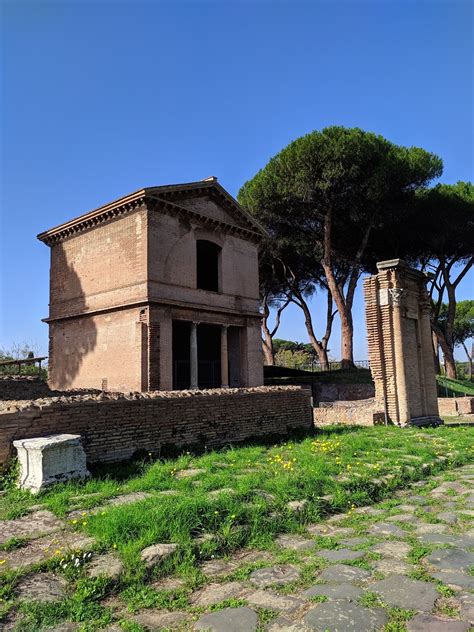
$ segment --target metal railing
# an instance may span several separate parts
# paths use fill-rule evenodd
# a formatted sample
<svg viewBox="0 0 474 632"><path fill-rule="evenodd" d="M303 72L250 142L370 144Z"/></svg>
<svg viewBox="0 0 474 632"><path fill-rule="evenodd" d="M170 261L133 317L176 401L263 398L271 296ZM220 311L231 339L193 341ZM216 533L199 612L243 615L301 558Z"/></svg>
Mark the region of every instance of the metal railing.
<svg viewBox="0 0 474 632"><path fill-rule="evenodd" d="M323 366L317 361L304 364L296 362L294 363L290 362L274 365L277 366L314 373L315 372L321 372L342 370L343 368L341 361L330 361L327 366ZM370 364L369 360L363 360L361 361L354 361L354 366L350 368L356 370L359 369L370 369Z"/></svg>
<svg viewBox="0 0 474 632"><path fill-rule="evenodd" d="M42 362L47 359L47 356L39 357L28 356L27 358L15 359L0 361L0 374L9 375L14 374L19 375L23 374L28 375L42 375ZM26 370L22 371L23 366Z"/></svg>

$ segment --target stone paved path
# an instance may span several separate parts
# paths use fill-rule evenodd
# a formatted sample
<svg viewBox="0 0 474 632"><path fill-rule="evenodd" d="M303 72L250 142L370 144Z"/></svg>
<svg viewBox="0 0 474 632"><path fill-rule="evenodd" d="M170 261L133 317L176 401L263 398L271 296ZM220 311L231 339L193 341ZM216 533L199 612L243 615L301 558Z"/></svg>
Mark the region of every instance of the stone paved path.
<svg viewBox="0 0 474 632"><path fill-rule="evenodd" d="M132 616L119 596L112 597L116 614L115 631L118 620L128 619L148 630L210 630L214 632L291 631L366 632L382 630L393 632L466 632L474 628L474 464L429 479L395 495L390 501L336 515L321 523L309 525L300 533L278 536L271 551L241 551L228 558L204 561L201 568L209 583L193 592L181 578L169 577L150 581L150 589L186 594L188 605L172 611L154 608L144 609ZM29 540L25 546L0 553L6 568L24 567L45 559L44 549L53 549L56 541L69 542L72 548L90 548L94 541L72 531L46 512L38 512L27 517L1 523L7 535L16 534ZM60 599L68 589L63 579L50 571L25 574L15 587L18 599ZM92 577L105 574L117 582L123 569L121 562L114 554L93 555L86 574ZM125 500L131 502L146 498L131 495ZM56 630L74 630L62 624ZM15 627L7 622L5 630Z"/></svg>

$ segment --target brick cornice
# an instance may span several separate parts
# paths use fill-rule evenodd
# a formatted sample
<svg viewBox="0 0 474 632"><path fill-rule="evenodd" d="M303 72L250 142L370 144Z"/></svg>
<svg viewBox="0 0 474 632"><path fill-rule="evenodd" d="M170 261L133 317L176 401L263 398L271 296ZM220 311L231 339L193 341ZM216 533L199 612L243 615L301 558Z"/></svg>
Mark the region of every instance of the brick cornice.
<svg viewBox="0 0 474 632"><path fill-rule="evenodd" d="M175 216L186 218L213 230L219 230L228 234L232 234L257 243L263 239L263 230L259 232L257 224L254 229L242 226L231 224L189 209L185 208L174 202L160 198L150 189L143 189L103 206L97 209L37 235L39 240L50 246L60 242L134 211L141 206L145 206L148 210L162 212Z"/></svg>
<svg viewBox="0 0 474 632"><path fill-rule="evenodd" d="M131 212L140 206L144 204L146 196L146 189L141 190L103 206L97 209L37 235L38 239L50 246L112 220L118 217Z"/></svg>

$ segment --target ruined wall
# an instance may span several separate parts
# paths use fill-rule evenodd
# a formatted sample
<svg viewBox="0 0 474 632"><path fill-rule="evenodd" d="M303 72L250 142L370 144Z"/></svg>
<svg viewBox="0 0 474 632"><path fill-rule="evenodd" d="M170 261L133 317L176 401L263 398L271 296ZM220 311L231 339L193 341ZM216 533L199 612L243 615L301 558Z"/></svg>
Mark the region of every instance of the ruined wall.
<svg viewBox="0 0 474 632"><path fill-rule="evenodd" d="M374 399L369 400L349 401L340 401L321 403L320 406L313 409L313 417L315 426L336 424L353 425L370 426L384 423L384 413L377 409L377 405Z"/></svg>
<svg viewBox="0 0 474 632"><path fill-rule="evenodd" d="M474 414L474 397L460 397L454 398L438 398L438 405L440 414L444 416L457 416L467 414Z"/></svg>
<svg viewBox="0 0 474 632"><path fill-rule="evenodd" d="M159 392L147 395L134 394L129 398L116 395L103 395L78 398L54 398L48 402L0 411L0 464L4 463L10 453L13 440L37 437L66 432L81 435L89 462L111 462L129 459L138 451L158 453L163 447L171 445L178 448L198 444L212 448L243 441L248 438L275 435L285 436L293 430L302 429L309 432L312 427L312 412L309 393L297 387L261 387L250 389L221 389L210 391Z"/></svg>
<svg viewBox="0 0 474 632"><path fill-rule="evenodd" d="M352 384L336 383L332 384L326 383L319 383L315 381L313 385L313 394L314 402L327 402L338 401L363 400L374 397L375 393L375 389L373 384L357 383Z"/></svg>
<svg viewBox="0 0 474 632"><path fill-rule="evenodd" d="M425 286L426 279L422 273L409 267L399 259L377 264L379 272L364 281L364 287L370 364L375 386L376 401L382 410L386 409L388 419L395 424L424 423L439 420L436 385L429 315L430 305Z"/></svg>

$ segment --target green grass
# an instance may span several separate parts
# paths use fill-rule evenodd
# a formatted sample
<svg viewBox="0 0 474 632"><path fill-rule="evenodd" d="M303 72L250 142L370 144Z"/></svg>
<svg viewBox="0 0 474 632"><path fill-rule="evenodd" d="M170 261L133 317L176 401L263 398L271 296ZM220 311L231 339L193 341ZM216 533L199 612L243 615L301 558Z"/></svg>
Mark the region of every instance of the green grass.
<svg viewBox="0 0 474 632"><path fill-rule="evenodd" d="M98 550L115 551L123 560L125 569L118 585L85 579L83 569L68 577L72 588L68 598L55 605L21 605L25 632L64 620L87 622L91 629L107 624L112 614L100 603L105 595L117 594L131 611L144 607L159 607L172 610L185 608L190 592L208 581L200 569L201 562L216 557L224 557L243 547L270 550L279 562L298 563L302 571L300 585L311 585L324 561L304 559L306 554L275 550L274 538L281 532L304 532L305 523L319 521L330 513L349 512L345 522L362 532L368 517L354 512L355 507L386 499L389 512L394 490L434 473L474 460L474 428L402 429L393 427L349 428L334 427L310 438L288 441L273 446L253 445L225 449L198 456L186 453L173 460L153 461L150 456L142 462L98 469L90 481L64 484L35 497L7 485L7 493L0 498L0 518L20 516L33 504L42 503L60 517L72 509L83 508L85 515L69 527L95 536ZM156 542L172 542L180 545L175 555L148 572L140 560L140 550ZM88 510L113 496L142 490L151 494L151 498L128 505L106 507L95 515ZM148 581L174 574L185 581L184 588L172 592L153 590ZM6 569L0 577L0 598L3 585L4 599L8 609L13 603L13 590L17 577ZM230 574L232 579L245 579L253 569L268 563L254 562ZM190 467L204 470L199 476L181 479L178 472ZM303 510L295 513L286 506L290 500L308 500ZM210 497L211 491L230 487L233 492ZM194 540L204 534L213 534L213 539L199 544ZM11 539L5 548L11 550L24 543ZM414 562L426 552L420 548L413 551ZM159 495L164 490L175 490L177 496ZM353 563L365 568L367 560ZM394 616L393 629L401 623ZM435 461L438 456L446 457L445 462ZM421 458L405 460L406 455Z"/></svg>
<svg viewBox="0 0 474 632"><path fill-rule="evenodd" d="M469 395L474 397L474 382L466 380L455 379L450 379L444 376L437 376L438 390L438 397L451 397Z"/></svg>
<svg viewBox="0 0 474 632"><path fill-rule="evenodd" d="M456 416L443 416L443 421L444 419L445 424L452 425L460 425L470 424L474 425L474 417Z"/></svg>

